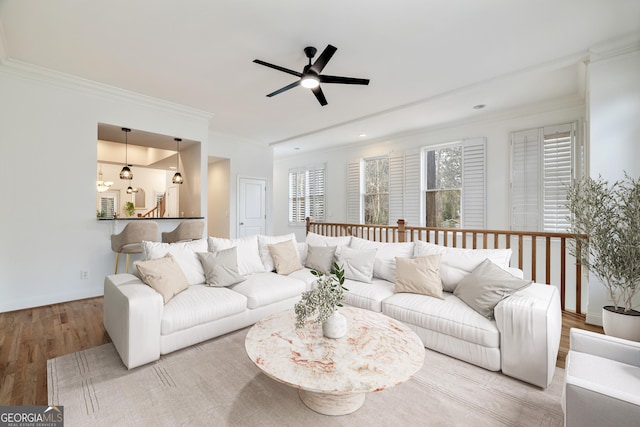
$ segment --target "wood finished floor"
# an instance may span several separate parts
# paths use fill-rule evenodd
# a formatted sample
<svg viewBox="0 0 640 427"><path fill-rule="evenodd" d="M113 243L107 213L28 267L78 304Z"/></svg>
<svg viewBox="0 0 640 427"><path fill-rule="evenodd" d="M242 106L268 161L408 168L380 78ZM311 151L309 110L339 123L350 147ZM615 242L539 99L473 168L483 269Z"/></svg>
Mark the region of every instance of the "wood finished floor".
<svg viewBox="0 0 640 427"><path fill-rule="evenodd" d="M47 405L47 383L46 360L110 342L109 338L103 327L102 312L103 297L94 298L4 313L0 313L0 405ZM557 366L564 367L564 362L569 346L569 328L574 327L602 332L602 327L584 324L584 316L566 312L563 316L563 326Z"/></svg>

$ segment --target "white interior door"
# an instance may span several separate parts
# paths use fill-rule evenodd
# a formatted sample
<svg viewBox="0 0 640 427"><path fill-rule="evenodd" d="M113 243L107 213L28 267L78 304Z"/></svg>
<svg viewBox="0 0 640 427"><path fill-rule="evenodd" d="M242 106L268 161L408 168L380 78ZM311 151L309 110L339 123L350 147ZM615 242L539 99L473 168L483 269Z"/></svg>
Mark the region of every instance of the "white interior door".
<svg viewBox="0 0 640 427"><path fill-rule="evenodd" d="M167 188L166 198L167 196L166 205L166 210L165 215L169 217L179 217L178 206L178 191L177 186L171 186Z"/></svg>
<svg viewBox="0 0 640 427"><path fill-rule="evenodd" d="M266 180L262 179L239 177L239 212L238 217L239 221L238 228L238 236L242 237L257 234L266 234Z"/></svg>

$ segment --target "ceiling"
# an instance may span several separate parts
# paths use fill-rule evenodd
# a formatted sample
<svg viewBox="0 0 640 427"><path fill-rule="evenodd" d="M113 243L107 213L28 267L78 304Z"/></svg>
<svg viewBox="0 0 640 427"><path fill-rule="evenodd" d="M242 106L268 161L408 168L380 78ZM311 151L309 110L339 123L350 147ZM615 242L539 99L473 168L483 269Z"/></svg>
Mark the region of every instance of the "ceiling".
<svg viewBox="0 0 640 427"><path fill-rule="evenodd" d="M590 48L618 40L640 41L640 0L399 0L325 0L321 3L301 0L192 0L180 2L168 0L60 0L35 2L0 0L0 61L20 61L210 112L210 131L215 137L272 146L277 157L337 144L358 143L508 110L532 103L583 95L584 66ZM298 87L271 98L264 95L295 81L296 77L251 62L256 58L301 72L307 61L302 48L315 45L320 53L329 43L339 48L322 73L371 79L369 86L322 84L329 105L322 107L308 89ZM485 109L472 108L485 103Z"/></svg>

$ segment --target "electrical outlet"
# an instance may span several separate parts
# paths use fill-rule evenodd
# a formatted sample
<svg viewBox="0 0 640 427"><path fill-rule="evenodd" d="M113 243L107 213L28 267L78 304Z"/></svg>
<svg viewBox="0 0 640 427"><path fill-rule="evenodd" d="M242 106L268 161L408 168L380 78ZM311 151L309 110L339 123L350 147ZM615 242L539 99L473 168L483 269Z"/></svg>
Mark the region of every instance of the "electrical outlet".
<svg viewBox="0 0 640 427"><path fill-rule="evenodd" d="M83 269L80 273L80 279L85 280L89 278L89 272L84 270Z"/></svg>

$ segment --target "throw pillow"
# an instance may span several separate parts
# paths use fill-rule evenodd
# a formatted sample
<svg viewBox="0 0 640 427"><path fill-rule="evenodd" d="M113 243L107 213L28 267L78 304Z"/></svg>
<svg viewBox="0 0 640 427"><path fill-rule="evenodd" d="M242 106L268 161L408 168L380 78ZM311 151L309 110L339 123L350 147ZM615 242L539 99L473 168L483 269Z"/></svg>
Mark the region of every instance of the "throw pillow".
<svg viewBox="0 0 640 427"><path fill-rule="evenodd" d="M415 245L414 257L437 254L442 254L440 272L442 282L444 291L453 292L463 278L469 274L479 265L485 260L489 259L499 267L506 270L509 266L512 253L512 249L467 249L443 246L421 241L417 241Z"/></svg>
<svg viewBox="0 0 640 427"><path fill-rule="evenodd" d="M182 270L171 253L167 253L165 257L144 261L136 261L134 264L140 273L142 281L162 295L165 305L176 295L190 286Z"/></svg>
<svg viewBox="0 0 640 427"><path fill-rule="evenodd" d="M207 251L207 243L206 239L200 239L187 242L166 243L158 242L143 241L141 245L143 253L144 260L150 260L164 257L168 253L170 253L183 271L190 285L201 284L205 282L204 270L196 252L203 252Z"/></svg>
<svg viewBox="0 0 640 427"><path fill-rule="evenodd" d="M277 236L257 235L258 243L259 254L266 271L274 271L275 267L274 261L270 253L268 246L269 245L291 240L296 243L296 238L294 233L289 233L291 234Z"/></svg>
<svg viewBox="0 0 640 427"><path fill-rule="evenodd" d="M240 282L246 279L239 274L237 263L237 247L227 249L216 252L201 252L197 254L202 264L205 274L205 283L210 286L219 287L226 287Z"/></svg>
<svg viewBox="0 0 640 427"><path fill-rule="evenodd" d="M486 259L459 283L454 292L455 295L476 311L489 319L493 319L495 306L502 300L517 291L530 285L531 281L527 281L516 277L507 272L496 265L491 260Z"/></svg>
<svg viewBox="0 0 640 427"><path fill-rule="evenodd" d="M334 237L321 235L312 232L308 232L305 240L308 245L317 246L344 246L349 245L352 237L350 236L340 236Z"/></svg>
<svg viewBox="0 0 640 427"><path fill-rule="evenodd" d="M257 234L245 237L233 239L227 239L212 237L208 237L209 248L209 252L215 252L233 247L237 247L237 254L238 270L241 275L247 275L253 273L266 271L259 254L259 248Z"/></svg>
<svg viewBox="0 0 640 427"><path fill-rule="evenodd" d="M352 237L350 247L358 249L377 249L374 264L374 277L380 278L388 281L392 283L396 281L396 257L405 258L409 258L413 257L415 244L412 242L406 242L402 243L396 242L377 242L363 239L356 237Z"/></svg>
<svg viewBox="0 0 640 427"><path fill-rule="evenodd" d="M376 249L354 249L347 246L344 246L338 255L338 263L344 270L344 276L345 278L362 282L371 283L373 276L373 269L376 253Z"/></svg>
<svg viewBox="0 0 640 427"><path fill-rule="evenodd" d="M274 244L269 244L268 248L273 259L276 271L278 274L287 275L295 271L302 269L303 267L299 260L297 248L295 242L291 240L287 240L282 242Z"/></svg>
<svg viewBox="0 0 640 427"><path fill-rule="evenodd" d="M443 299L443 292L442 285L439 273L441 254L413 258L396 258L396 278L394 291L397 293L408 293L421 294L438 298Z"/></svg>
<svg viewBox="0 0 640 427"><path fill-rule="evenodd" d="M305 267L327 274L331 272L334 261L334 257L336 250L336 246L313 246L309 245L307 251L307 256L305 264Z"/></svg>

